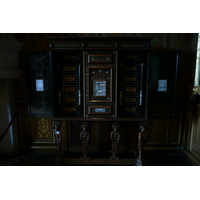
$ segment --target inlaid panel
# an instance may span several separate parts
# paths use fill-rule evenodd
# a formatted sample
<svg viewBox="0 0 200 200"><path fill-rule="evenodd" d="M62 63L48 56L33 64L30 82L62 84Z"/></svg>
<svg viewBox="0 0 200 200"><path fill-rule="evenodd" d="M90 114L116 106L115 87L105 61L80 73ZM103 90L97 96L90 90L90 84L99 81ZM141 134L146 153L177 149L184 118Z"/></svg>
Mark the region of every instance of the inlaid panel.
<svg viewBox="0 0 200 200"><path fill-rule="evenodd" d="M51 57L51 54L50 52L48 53L31 53L27 55L27 64L29 67L27 72L27 76L28 100L28 104L29 114L33 115L42 116L52 116L53 114L53 104L54 104L51 92L53 92L54 88L51 83L52 83L52 78L51 73L52 75Z"/></svg>
<svg viewBox="0 0 200 200"><path fill-rule="evenodd" d="M140 66L139 64L121 64L121 67L123 67L123 72L126 73L135 73L139 72Z"/></svg>
<svg viewBox="0 0 200 200"><path fill-rule="evenodd" d="M63 74L62 79L63 83L77 83L77 75L75 74Z"/></svg>
<svg viewBox="0 0 200 200"><path fill-rule="evenodd" d="M112 54L88 54L88 63L91 63L89 64L94 63L112 63Z"/></svg>
<svg viewBox="0 0 200 200"><path fill-rule="evenodd" d="M51 140L53 139L53 135L52 128L51 118L45 117L36 117L36 140Z"/></svg>
<svg viewBox="0 0 200 200"><path fill-rule="evenodd" d="M138 61L140 59L140 55L138 54L129 54L124 56L124 60L127 60L125 61L130 60Z"/></svg>
<svg viewBox="0 0 200 200"><path fill-rule="evenodd" d="M124 86L124 93L126 93L130 94L131 92L131 94L139 92L138 91L138 87L136 86Z"/></svg>
<svg viewBox="0 0 200 200"><path fill-rule="evenodd" d="M139 77L137 75L133 76L132 74L132 76L128 75L124 75L123 79L124 83L129 83L133 84L134 83L138 83L139 81Z"/></svg>
<svg viewBox="0 0 200 200"><path fill-rule="evenodd" d="M143 53L135 52L129 53L131 52L126 52L128 53L123 54L123 58L122 59L126 62L139 62L137 61L141 62L145 60L145 54Z"/></svg>
<svg viewBox="0 0 200 200"><path fill-rule="evenodd" d="M81 54L77 53L70 53L72 52L68 53L70 52L67 53L63 51L59 52L57 52L57 57L61 63L70 63L77 62L81 61Z"/></svg>
<svg viewBox="0 0 200 200"><path fill-rule="evenodd" d="M65 65L63 64L62 68L62 72L65 73L77 73L77 65L76 64L72 65L74 64L69 65Z"/></svg>
<svg viewBox="0 0 200 200"><path fill-rule="evenodd" d="M64 112L66 113L70 112L68 113L77 113L77 109L78 111L77 106L63 106L64 108Z"/></svg>
<svg viewBox="0 0 200 200"><path fill-rule="evenodd" d="M147 139L148 137L147 142L147 144L167 144L167 125L168 119L160 118L161 119L157 118L154 118L156 119L152 119L148 122Z"/></svg>
<svg viewBox="0 0 200 200"><path fill-rule="evenodd" d="M90 115L94 115L97 114L95 115L108 114L112 114L112 106L88 106L88 114Z"/></svg>
<svg viewBox="0 0 200 200"><path fill-rule="evenodd" d="M94 66L90 66L92 67L88 67L89 81L88 79L89 87L89 101L92 102L112 102L112 67L106 67L100 66L102 67Z"/></svg>
<svg viewBox="0 0 200 200"><path fill-rule="evenodd" d="M77 95L73 96L65 95L63 97L63 103L66 104L73 104L78 102Z"/></svg>
<svg viewBox="0 0 200 200"><path fill-rule="evenodd" d="M63 92L64 94L69 93L67 94L72 93L77 93L77 86L73 86L63 85Z"/></svg>
<svg viewBox="0 0 200 200"><path fill-rule="evenodd" d="M138 106L124 106L124 113L129 114L136 114L138 111Z"/></svg>
<svg viewBox="0 0 200 200"><path fill-rule="evenodd" d="M138 103L138 97L137 96L135 97L124 97L123 99L123 103L127 104L128 103Z"/></svg>

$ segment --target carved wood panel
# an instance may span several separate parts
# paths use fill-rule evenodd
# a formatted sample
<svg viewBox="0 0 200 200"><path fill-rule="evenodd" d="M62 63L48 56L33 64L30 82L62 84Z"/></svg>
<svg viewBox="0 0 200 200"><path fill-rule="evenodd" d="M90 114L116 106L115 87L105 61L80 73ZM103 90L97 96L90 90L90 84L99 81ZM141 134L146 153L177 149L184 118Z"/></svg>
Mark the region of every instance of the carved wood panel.
<svg viewBox="0 0 200 200"><path fill-rule="evenodd" d="M157 119L150 119L149 123L148 121L148 125L147 142L148 140L147 144L167 144L167 127L168 119L160 118L161 119L157 118L159 119L155 118Z"/></svg>
<svg viewBox="0 0 200 200"><path fill-rule="evenodd" d="M35 133L35 142L39 142L43 141L47 142L49 141L53 141L52 121L51 118L47 117L35 117L35 122L36 126Z"/></svg>
<svg viewBox="0 0 200 200"><path fill-rule="evenodd" d="M20 148L37 149L42 149L46 148L53 149L55 148L54 143L54 135L52 130L53 124L51 123L53 123L50 117L35 117L28 115L27 106L27 101L18 101L17 104L19 112L18 113L19 134L19 138Z"/></svg>
<svg viewBox="0 0 200 200"><path fill-rule="evenodd" d="M181 137L183 130L183 113L182 109L177 109L175 118L151 118L148 122L147 129L145 135L146 135L145 142L145 146L151 147L156 146L161 148L164 147L176 147L174 146L180 147L182 140L181 142Z"/></svg>

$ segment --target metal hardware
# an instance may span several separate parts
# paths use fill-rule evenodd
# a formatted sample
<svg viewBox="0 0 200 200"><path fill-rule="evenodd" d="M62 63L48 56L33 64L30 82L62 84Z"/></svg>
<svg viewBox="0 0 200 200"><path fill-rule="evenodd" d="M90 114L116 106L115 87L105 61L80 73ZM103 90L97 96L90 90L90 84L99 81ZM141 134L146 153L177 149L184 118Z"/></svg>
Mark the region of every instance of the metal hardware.
<svg viewBox="0 0 200 200"><path fill-rule="evenodd" d="M139 101L139 105L142 105L142 95L143 97L142 89L143 83L142 85L143 79L143 66L146 64L144 63L140 63L141 69L141 74L140 87L140 94Z"/></svg>
<svg viewBox="0 0 200 200"><path fill-rule="evenodd" d="M82 91L78 90L78 105L81 105L81 92Z"/></svg>

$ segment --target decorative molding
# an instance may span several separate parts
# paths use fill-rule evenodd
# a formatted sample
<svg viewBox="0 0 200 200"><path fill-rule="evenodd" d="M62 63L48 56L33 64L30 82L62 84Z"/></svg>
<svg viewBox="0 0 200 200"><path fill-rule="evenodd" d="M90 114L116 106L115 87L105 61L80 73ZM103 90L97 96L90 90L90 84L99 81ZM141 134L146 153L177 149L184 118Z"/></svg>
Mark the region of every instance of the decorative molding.
<svg viewBox="0 0 200 200"><path fill-rule="evenodd" d="M105 43L98 44L92 43L94 44L88 44L87 46L90 48L103 48L101 47L106 48L110 48L115 47L118 45L116 44L105 44L107 43L103 44Z"/></svg>
<svg viewBox="0 0 200 200"><path fill-rule="evenodd" d="M150 47L150 43L152 39L153 38L138 38L132 37L131 43L126 40L131 38L122 37L121 36L119 43L116 43L116 39L115 37L109 38L109 42L105 42L104 38L100 37L88 37L84 38L78 37L62 37L50 36L46 38L49 40L50 48L56 50L63 49L67 50L68 49L74 48L79 49L104 49L102 48L111 49L147 49ZM95 41L95 39L99 40L97 44Z"/></svg>
<svg viewBox="0 0 200 200"><path fill-rule="evenodd" d="M52 120L68 121L117 121L115 122L120 121L138 121L136 122L144 121L148 121L148 119L146 118L115 118L111 117L111 118L106 117L108 118L104 117L106 118L89 117L85 118L81 117L61 117L59 118L53 118Z"/></svg>
<svg viewBox="0 0 200 200"><path fill-rule="evenodd" d="M75 44L55 44L51 46L53 48L62 49L65 48L63 49L68 48L80 48L84 46L82 44L78 44L74 43Z"/></svg>

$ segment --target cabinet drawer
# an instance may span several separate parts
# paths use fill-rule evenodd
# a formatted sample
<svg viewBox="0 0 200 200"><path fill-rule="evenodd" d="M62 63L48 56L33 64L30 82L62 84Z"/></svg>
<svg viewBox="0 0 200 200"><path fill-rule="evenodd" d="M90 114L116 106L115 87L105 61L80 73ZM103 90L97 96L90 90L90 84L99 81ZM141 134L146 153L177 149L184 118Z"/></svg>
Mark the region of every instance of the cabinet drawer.
<svg viewBox="0 0 200 200"><path fill-rule="evenodd" d="M139 76L137 75L124 75L123 80L124 83L130 83L128 84L138 83L139 81Z"/></svg>
<svg viewBox="0 0 200 200"><path fill-rule="evenodd" d="M88 106L88 114L91 115L103 115L101 114L106 115L111 115L112 113L112 106Z"/></svg>
<svg viewBox="0 0 200 200"><path fill-rule="evenodd" d="M100 64L105 63L103 64L108 63L112 63L113 59L113 54L96 54L90 53L92 54L88 54L87 59L87 63L89 64L102 63Z"/></svg>
<svg viewBox="0 0 200 200"><path fill-rule="evenodd" d="M123 112L126 114L137 114L138 112L138 106L123 106Z"/></svg>
<svg viewBox="0 0 200 200"><path fill-rule="evenodd" d="M138 96L136 96L130 97L128 96L123 98L123 103L126 104L137 104L138 102Z"/></svg>

